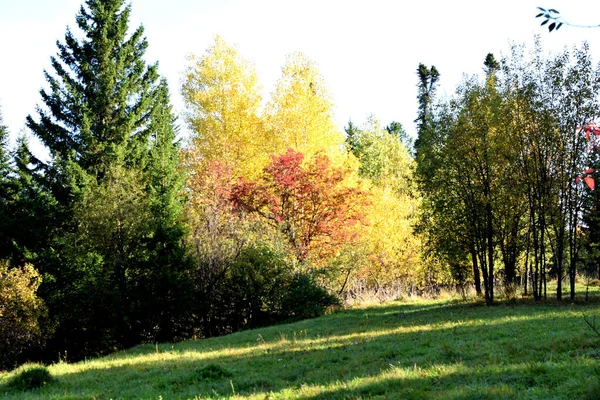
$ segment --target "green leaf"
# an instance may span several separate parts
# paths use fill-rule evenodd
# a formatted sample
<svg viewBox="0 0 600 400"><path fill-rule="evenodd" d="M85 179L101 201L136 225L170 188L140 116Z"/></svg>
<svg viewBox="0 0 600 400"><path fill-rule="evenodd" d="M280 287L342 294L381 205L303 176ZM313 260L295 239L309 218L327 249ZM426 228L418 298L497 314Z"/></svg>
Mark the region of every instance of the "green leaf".
<svg viewBox="0 0 600 400"><path fill-rule="evenodd" d="M544 13L538 13L540 14L536 15L536 18L540 17L544 15Z"/></svg>
<svg viewBox="0 0 600 400"><path fill-rule="evenodd" d="M558 11L554 9L549 9L551 10L547 10L551 13L554 13L559 14L559 12Z"/></svg>
<svg viewBox="0 0 600 400"><path fill-rule="evenodd" d="M556 23L554 22L548 26L549 32L552 32L556 26Z"/></svg>
<svg viewBox="0 0 600 400"><path fill-rule="evenodd" d="M562 21L561 24L560 22L556 28L557 31L563 24Z"/></svg>
<svg viewBox="0 0 600 400"><path fill-rule="evenodd" d="M549 21L547 18L546 20L542 22L540 26L542 26L548 23Z"/></svg>
<svg viewBox="0 0 600 400"><path fill-rule="evenodd" d="M538 6L537 8L542 11L545 12L546 12L546 9L543 8Z"/></svg>

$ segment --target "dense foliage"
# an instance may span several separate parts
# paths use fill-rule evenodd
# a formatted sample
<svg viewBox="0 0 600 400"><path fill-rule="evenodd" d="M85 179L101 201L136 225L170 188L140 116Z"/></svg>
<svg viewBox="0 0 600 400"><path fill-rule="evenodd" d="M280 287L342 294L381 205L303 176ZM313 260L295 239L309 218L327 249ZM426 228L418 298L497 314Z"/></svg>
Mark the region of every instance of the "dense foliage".
<svg viewBox="0 0 600 400"><path fill-rule="evenodd" d="M46 309L43 302L36 294L41 281L39 273L29 265L19 268L8 268L8 262L0 262L0 355L0 369L7 369L24 360L30 355L31 350L40 346L44 337L41 325L41 320L46 314Z"/></svg>
<svg viewBox="0 0 600 400"><path fill-rule="evenodd" d="M486 74L483 82L474 77L465 81L451 100L438 103L435 108L422 103L423 115L417 145L418 177L424 197L422 227L426 233L429 251L448 265L457 279L474 281L479 293L481 283L486 300L491 303L499 283L505 292L514 295L515 286L519 285L537 299L547 297L547 280L558 279L556 297L561 300L563 280L568 279L570 298L574 298L577 267L592 256L583 246L596 229L594 225L583 221L595 219L593 177L598 154L588 124L599 116L600 104L597 94L600 87L600 70L593 66L588 47L584 46L545 58L539 46L528 56L522 47L514 46L510 54L498 63L490 53L484 63Z"/></svg>

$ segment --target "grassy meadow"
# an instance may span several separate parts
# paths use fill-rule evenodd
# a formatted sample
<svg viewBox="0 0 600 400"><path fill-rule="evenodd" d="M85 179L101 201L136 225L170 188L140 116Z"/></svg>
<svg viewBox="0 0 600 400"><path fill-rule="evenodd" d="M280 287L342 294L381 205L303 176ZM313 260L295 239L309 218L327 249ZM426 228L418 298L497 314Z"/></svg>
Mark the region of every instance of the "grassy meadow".
<svg viewBox="0 0 600 400"><path fill-rule="evenodd" d="M480 302L453 299L413 300L356 307L317 319L241 332L222 337L173 344L143 345L102 358L75 363L61 362L48 367L56 381L37 389L20 392L9 384L19 370L0 374L0 398L19 399L277 399L553 399L600 398L597 351L600 347L600 340L585 323L582 315L600 315L600 302L596 291L591 301L534 303L523 300L489 307Z"/></svg>

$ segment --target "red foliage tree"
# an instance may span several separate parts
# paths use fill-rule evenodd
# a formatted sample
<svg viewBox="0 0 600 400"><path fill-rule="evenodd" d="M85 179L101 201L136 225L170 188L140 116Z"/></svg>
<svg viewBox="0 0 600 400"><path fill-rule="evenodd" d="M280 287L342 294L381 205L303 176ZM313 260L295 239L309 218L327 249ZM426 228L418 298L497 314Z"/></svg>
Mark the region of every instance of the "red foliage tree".
<svg viewBox="0 0 600 400"><path fill-rule="evenodd" d="M355 241L358 237L358 224L365 224L365 209L369 202L368 193L356 187L345 186L344 182L350 171L332 166L328 157L322 154L317 154L308 162L303 164L304 155L289 148L284 154L272 157L272 161L264 170L262 178L256 182L250 182L240 179L232 191L232 199L237 206L247 211L260 215L283 234L299 262L311 261L318 262L335 253L343 244Z"/></svg>

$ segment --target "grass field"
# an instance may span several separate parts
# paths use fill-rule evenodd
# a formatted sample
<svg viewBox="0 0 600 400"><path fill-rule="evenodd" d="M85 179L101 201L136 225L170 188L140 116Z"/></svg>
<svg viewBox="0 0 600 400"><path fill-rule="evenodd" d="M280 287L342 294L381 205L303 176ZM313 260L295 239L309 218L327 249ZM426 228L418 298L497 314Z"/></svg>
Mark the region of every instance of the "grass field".
<svg viewBox="0 0 600 400"><path fill-rule="evenodd" d="M311 320L242 332L223 337L175 344L144 345L103 358L77 363L58 363L48 368L57 381L38 389L20 392L9 389L7 383L18 371L0 374L0 398L55 399L111 399L132 398L155 399L221 398L242 399L285 399L290 398L331 399L557 399L600 398L600 379L595 370L599 365L596 352L600 347L600 340L585 323L583 314L600 316L600 301L536 304L525 301L488 307L478 302L450 300L419 300L360 307Z"/></svg>

